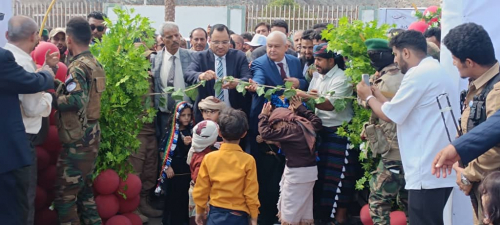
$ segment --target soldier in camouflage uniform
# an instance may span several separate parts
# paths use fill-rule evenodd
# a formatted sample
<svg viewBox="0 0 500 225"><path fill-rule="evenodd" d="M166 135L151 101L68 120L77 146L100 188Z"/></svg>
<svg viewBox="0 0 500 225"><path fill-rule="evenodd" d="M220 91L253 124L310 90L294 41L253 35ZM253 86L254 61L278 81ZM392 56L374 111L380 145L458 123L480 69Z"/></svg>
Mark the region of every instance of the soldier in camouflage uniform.
<svg viewBox="0 0 500 225"><path fill-rule="evenodd" d="M100 129L98 121L100 113L100 97L105 88L105 74L102 67L89 51L89 45L91 34L89 24L85 19L78 17L70 20L67 25L67 35L66 40L69 52L74 56L70 61L67 78L65 82L56 83L57 90L54 104L58 111L56 115L59 135L63 148L57 164L57 174L55 208L58 212L60 224L65 225L85 224L100 225L102 222L97 212L92 189L92 177L98 152L100 140Z"/></svg>
<svg viewBox="0 0 500 225"><path fill-rule="evenodd" d="M407 192L404 187L405 186L404 173L399 150L396 132L396 124L391 122L385 122L372 113L369 123L365 126L364 135L368 140L374 157L381 154L381 159L378 165L377 170L372 173L372 178L370 181L370 193L369 200L370 214L374 224L381 225L385 224L390 225L390 219L389 215L391 211L393 201L396 200L399 205L403 207L406 213L408 202ZM365 42L372 65L378 72L371 77L371 83L378 88L385 97L390 100L398 90L404 76L393 62L394 58L391 48L388 47L388 41L383 39L369 39Z"/></svg>

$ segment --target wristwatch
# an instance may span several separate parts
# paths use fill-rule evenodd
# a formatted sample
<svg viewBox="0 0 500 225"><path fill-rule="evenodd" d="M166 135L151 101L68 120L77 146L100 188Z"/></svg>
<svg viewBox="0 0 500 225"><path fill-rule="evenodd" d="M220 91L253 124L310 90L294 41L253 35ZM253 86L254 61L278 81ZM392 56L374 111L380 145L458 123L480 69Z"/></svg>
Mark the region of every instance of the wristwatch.
<svg viewBox="0 0 500 225"><path fill-rule="evenodd" d="M461 175L461 182L462 184L467 186L471 185L471 182L465 177L463 173Z"/></svg>

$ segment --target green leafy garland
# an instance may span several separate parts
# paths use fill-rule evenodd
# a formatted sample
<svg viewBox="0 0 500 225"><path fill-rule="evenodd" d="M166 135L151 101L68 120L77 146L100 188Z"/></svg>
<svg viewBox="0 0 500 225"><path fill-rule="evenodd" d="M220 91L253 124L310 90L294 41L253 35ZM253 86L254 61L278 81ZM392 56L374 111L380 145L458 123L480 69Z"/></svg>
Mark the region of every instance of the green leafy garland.
<svg viewBox="0 0 500 225"><path fill-rule="evenodd" d="M386 24L378 26L377 21L365 23L359 20L349 23L348 18L345 17L340 19L337 29L330 24L327 29L322 32L322 37L328 41L328 49L341 54L348 59L347 68L344 73L352 79L353 86L362 81L362 74L374 74L375 70L371 65L367 52L367 48L364 42L366 39L375 38L379 38L388 39L386 32L392 27ZM362 151L359 158L364 171L364 176L356 182L356 189L361 190L365 188L365 184L372 178L370 173L376 169L377 163L376 159L369 157L370 153L366 143L361 139L360 135L363 128L363 124L370 119L371 111L359 106L356 101L348 102L346 98L338 101L346 101L344 104L353 104L354 116L349 124L344 123L342 127L338 129L338 134L349 138L351 143L355 147L359 147Z"/></svg>
<svg viewBox="0 0 500 225"><path fill-rule="evenodd" d="M91 47L91 51L103 66L106 73L106 90L101 97L101 117L99 121L101 128L101 144L96 163L96 177L102 170L111 169L116 171L123 179L134 169L128 162L128 156L139 148L140 141L136 138L144 123L151 123L156 113L155 109L150 107L151 99L147 97L144 103L144 97L150 88L148 70L151 64L144 56L144 47L136 48L133 41L138 38L149 46L154 43L154 31L148 18L137 15L133 17L129 15L135 10L125 11L117 8L113 10L119 18L114 24L108 17L105 21L110 32L102 37L102 41L95 44Z"/></svg>

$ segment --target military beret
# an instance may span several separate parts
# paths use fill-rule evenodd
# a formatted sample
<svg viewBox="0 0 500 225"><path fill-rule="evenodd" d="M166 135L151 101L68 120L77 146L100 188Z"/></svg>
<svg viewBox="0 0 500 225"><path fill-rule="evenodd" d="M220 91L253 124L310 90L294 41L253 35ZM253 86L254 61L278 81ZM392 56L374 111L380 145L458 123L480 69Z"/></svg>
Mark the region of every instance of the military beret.
<svg viewBox="0 0 500 225"><path fill-rule="evenodd" d="M365 41L365 46L366 44L367 48L368 51L373 50L391 50L393 49L389 48L389 43L387 40L378 38L373 38Z"/></svg>
<svg viewBox="0 0 500 225"><path fill-rule="evenodd" d="M42 34L42 36L49 36L49 33L47 29L43 29Z"/></svg>
<svg viewBox="0 0 500 225"><path fill-rule="evenodd" d="M321 43L321 44L314 46L313 52L313 56L315 57L328 58L333 58L335 57L335 53L332 51L330 51L326 48L328 48L328 44L326 43Z"/></svg>

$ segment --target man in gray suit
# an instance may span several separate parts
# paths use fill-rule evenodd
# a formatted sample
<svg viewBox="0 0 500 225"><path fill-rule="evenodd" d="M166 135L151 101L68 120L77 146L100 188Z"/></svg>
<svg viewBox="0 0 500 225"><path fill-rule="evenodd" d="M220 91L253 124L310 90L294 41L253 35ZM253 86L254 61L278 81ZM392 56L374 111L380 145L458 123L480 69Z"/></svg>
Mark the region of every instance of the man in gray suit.
<svg viewBox="0 0 500 225"><path fill-rule="evenodd" d="M165 46L162 50L158 52L152 66L152 73L154 77L155 89L155 93L163 93L166 87L173 87L176 89L185 89L186 85L184 81L184 75L192 61L191 51L189 50L180 48L181 35L180 35L178 26L173 22L165 22L162 27L161 32L162 40ZM161 104L160 99L162 95L156 95L154 101L155 108L159 109L157 116L157 130L156 128L158 140L159 142L164 135L168 120L175 107L175 100L172 99L170 93L166 98L165 104ZM184 101L190 102L189 98L185 97Z"/></svg>

